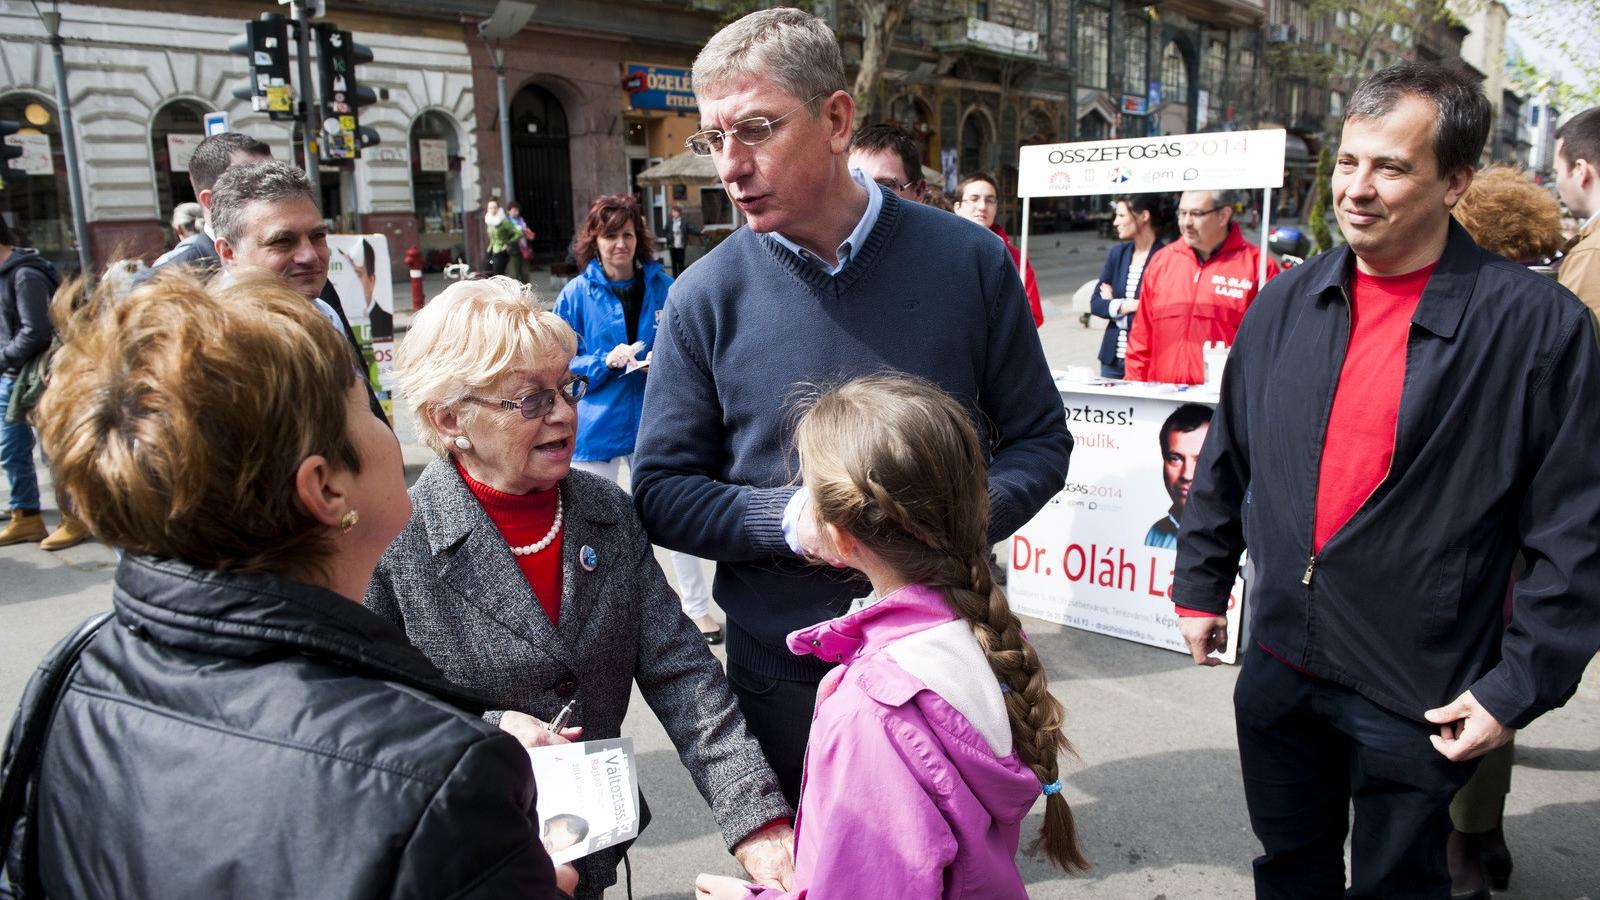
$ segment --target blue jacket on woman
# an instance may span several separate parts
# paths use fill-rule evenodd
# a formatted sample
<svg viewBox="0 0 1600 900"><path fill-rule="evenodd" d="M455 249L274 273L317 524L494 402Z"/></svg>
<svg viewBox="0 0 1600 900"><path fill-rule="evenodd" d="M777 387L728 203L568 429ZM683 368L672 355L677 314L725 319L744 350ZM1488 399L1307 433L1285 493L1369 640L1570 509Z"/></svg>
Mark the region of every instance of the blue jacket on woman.
<svg viewBox="0 0 1600 900"><path fill-rule="evenodd" d="M1134 248L1133 241L1116 244L1109 250L1098 281L1110 285L1113 297L1108 299L1101 296L1097 285L1090 302L1093 315L1109 320L1098 356L1099 361L1107 367L1122 370L1123 362L1116 357L1116 350L1121 329L1110 311L1110 300L1125 298L1125 288ZM1168 242L1157 237L1150 250L1151 255Z"/></svg>
<svg viewBox="0 0 1600 900"><path fill-rule="evenodd" d="M570 325L578 335L578 352L569 365L572 372L589 378L588 393L578 407L579 420L574 459L581 461L602 461L633 453L644 400L647 370L624 375L624 370L608 368L604 359L617 345L628 343L622 304L611 288L621 288L624 283L609 281L599 260L593 259L580 275L567 284L559 296L553 311ZM637 329L637 340L645 343L639 358L653 349L658 322L673 280L656 261L646 262L636 277L643 277L645 289Z"/></svg>

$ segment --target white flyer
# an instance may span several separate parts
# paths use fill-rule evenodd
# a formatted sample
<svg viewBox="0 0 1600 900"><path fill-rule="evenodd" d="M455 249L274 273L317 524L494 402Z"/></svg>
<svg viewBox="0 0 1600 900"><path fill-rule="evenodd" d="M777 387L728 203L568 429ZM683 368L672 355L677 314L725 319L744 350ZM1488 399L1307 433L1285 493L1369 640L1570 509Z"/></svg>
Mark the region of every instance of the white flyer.
<svg viewBox="0 0 1600 900"><path fill-rule="evenodd" d="M540 824L540 838L555 864L569 862L637 836L639 827L639 800L636 763L631 738L621 738L546 746L528 749L537 788L537 814Z"/></svg>

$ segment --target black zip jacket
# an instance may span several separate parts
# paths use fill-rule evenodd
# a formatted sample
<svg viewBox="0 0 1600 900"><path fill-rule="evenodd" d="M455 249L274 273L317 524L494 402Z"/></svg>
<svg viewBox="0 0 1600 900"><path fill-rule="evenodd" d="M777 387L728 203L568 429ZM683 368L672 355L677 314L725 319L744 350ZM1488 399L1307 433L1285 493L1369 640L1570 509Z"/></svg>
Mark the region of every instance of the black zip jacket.
<svg viewBox="0 0 1600 900"><path fill-rule="evenodd" d="M90 639L60 693L35 773L11 772L18 748L8 741L4 779L36 775L22 827L0 838L0 897L20 896L24 858L31 858L45 895L54 898L562 898L534 819L534 784L526 754L515 739L480 720L482 704L452 684L386 620L326 590L279 578L228 575L130 555L117 570L114 619ZM23 699L17 723L38 703L42 674L54 668L59 648L47 658Z"/></svg>
<svg viewBox="0 0 1600 900"><path fill-rule="evenodd" d="M27 248L13 248L12 253L0 267L0 373L16 373L31 360L49 348L55 329L49 315L49 303L61 279L53 266L35 250Z"/></svg>
<svg viewBox="0 0 1600 900"><path fill-rule="evenodd" d="M1411 320L1392 466L1379 487L1313 558L1311 549L1319 470L1328 417L1350 333L1349 278L1355 259L1348 247L1322 255L1268 283L1243 321L1223 379L1222 395L1197 470L1180 530L1173 598L1182 607L1221 613L1241 554L1247 545L1258 572L1250 593L1253 638L1275 655L1310 674L1349 686L1377 704L1414 720L1468 690L1502 724L1519 728L1566 701L1600 645L1600 363L1593 318L1579 300L1555 282L1483 250L1452 220L1447 245ZM1514 557L1520 550L1528 565L1514 585L1509 626L1505 611Z"/></svg>

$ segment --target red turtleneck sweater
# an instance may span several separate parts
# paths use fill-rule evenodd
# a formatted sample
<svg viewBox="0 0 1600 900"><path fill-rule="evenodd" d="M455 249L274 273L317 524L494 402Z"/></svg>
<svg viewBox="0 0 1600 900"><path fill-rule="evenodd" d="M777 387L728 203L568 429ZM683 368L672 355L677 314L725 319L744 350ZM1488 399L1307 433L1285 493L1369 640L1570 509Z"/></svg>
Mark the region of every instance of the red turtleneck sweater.
<svg viewBox="0 0 1600 900"><path fill-rule="evenodd" d="M557 508L558 488L518 495L508 494L477 481L457 462L456 466L466 484L510 547L529 546L543 539L553 524ZM557 535L550 545L537 553L513 556L537 599L553 626L558 625L562 586L562 534Z"/></svg>

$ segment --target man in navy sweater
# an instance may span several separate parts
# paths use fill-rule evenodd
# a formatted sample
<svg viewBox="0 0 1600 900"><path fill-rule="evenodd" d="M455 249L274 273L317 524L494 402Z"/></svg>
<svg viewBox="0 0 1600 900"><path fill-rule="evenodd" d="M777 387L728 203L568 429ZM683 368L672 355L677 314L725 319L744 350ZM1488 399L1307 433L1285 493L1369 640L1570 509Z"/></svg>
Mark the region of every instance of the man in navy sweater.
<svg viewBox="0 0 1600 900"><path fill-rule="evenodd" d="M787 633L842 614L871 588L864 580L805 561L803 549L813 540L789 445L792 401L810 389L889 369L909 372L935 382L963 402L978 421L990 455L991 537L1002 540L1033 516L1063 486L1072 444L1019 278L1004 245L986 230L943 212L901 199L846 166L854 111L835 37L822 21L796 9L770 9L746 16L715 35L694 63L694 82L704 129L689 139L690 150L712 157L727 191L750 221L674 283L653 357L633 479L635 503L655 543L719 561L714 593L728 617L728 674L742 709L792 803L797 801L810 716L825 663L788 652Z"/></svg>

